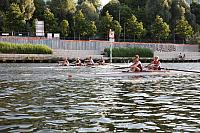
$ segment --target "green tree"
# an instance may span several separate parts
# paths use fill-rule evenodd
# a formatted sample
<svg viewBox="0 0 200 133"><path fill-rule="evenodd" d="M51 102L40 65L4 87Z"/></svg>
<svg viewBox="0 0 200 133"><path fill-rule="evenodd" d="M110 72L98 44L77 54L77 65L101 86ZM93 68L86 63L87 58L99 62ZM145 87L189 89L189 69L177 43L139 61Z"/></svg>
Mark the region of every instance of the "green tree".
<svg viewBox="0 0 200 133"><path fill-rule="evenodd" d="M185 0L173 0L172 3L171 9L170 9L172 16L170 22L171 20L171 29L174 29L177 22L178 21L184 17L190 24L191 25L194 27L196 26L195 18L194 14L191 13L190 8L188 4Z"/></svg>
<svg viewBox="0 0 200 133"><path fill-rule="evenodd" d="M122 28L119 22L115 20L112 22L112 30L115 32L116 38L119 38L120 34L122 30Z"/></svg>
<svg viewBox="0 0 200 133"><path fill-rule="evenodd" d="M9 4L10 6L9 1L10 0L0 0L0 11L1 11L5 12L9 10Z"/></svg>
<svg viewBox="0 0 200 133"><path fill-rule="evenodd" d="M200 4L196 2L193 2L190 7L191 7L191 13L192 13L196 16L196 20L197 24L199 24L200 26Z"/></svg>
<svg viewBox="0 0 200 133"><path fill-rule="evenodd" d="M75 13L76 9L75 1L73 0L51 0L50 4L50 8L57 18L61 21L61 20L66 19Z"/></svg>
<svg viewBox="0 0 200 133"><path fill-rule="evenodd" d="M176 36L184 40L183 41L187 40L186 39L191 37L194 32L193 31L192 27L184 17L180 19L177 23L175 28L175 32Z"/></svg>
<svg viewBox="0 0 200 133"><path fill-rule="evenodd" d="M60 24L60 28L61 36L66 37L68 36L69 32L69 24L67 20L63 20Z"/></svg>
<svg viewBox="0 0 200 133"><path fill-rule="evenodd" d="M44 14L45 6L45 2L42 0L34 0L35 9L36 9L33 15L33 18L37 18L39 20L44 20Z"/></svg>
<svg viewBox="0 0 200 133"><path fill-rule="evenodd" d="M96 30L96 26L94 22L92 21L90 21L86 20L84 15L81 10L77 11L74 17L75 24L74 31L76 34L77 32L80 40L80 37L88 37L93 36L96 32L97 28Z"/></svg>
<svg viewBox="0 0 200 133"><path fill-rule="evenodd" d="M55 19L54 15L49 8L46 8L44 12L44 16L45 28L45 32L56 32L57 30L58 25L56 21L56 17Z"/></svg>
<svg viewBox="0 0 200 133"><path fill-rule="evenodd" d="M160 42L160 39L165 39L169 36L170 32L169 25L165 22L163 20L159 15L157 15L155 21L151 26L151 29L152 37L154 37L158 39Z"/></svg>
<svg viewBox="0 0 200 133"><path fill-rule="evenodd" d="M85 23L86 20L85 19L84 15L81 10L80 10L76 12L74 18L75 25L74 29L75 33L78 33L79 39L81 35L82 36L86 35L86 31L84 31Z"/></svg>
<svg viewBox="0 0 200 133"><path fill-rule="evenodd" d="M108 4L103 7L101 14L103 16L105 16L106 12L108 11L111 16L113 16L113 19L118 21L121 25L124 25L127 21L133 14L132 11L127 5L123 4L122 5L118 2L120 1L117 1L113 0L115 1L110 1Z"/></svg>
<svg viewBox="0 0 200 133"><path fill-rule="evenodd" d="M119 20L120 15L119 17L120 13L119 15L120 11L119 13L120 4L118 0L111 0L109 3L104 6L101 12L101 16L105 16L108 11L109 13L113 18L115 20Z"/></svg>
<svg viewBox="0 0 200 133"><path fill-rule="evenodd" d="M119 0L122 5L124 4L129 7L132 11L132 12L138 19L139 20L145 23L146 23L146 17L145 10L145 6L147 2L147 0ZM129 18L132 16L128 17Z"/></svg>
<svg viewBox="0 0 200 133"><path fill-rule="evenodd" d="M79 8L82 12L84 15L88 20L97 21L99 17L99 14L98 14L96 9L93 4L87 1L83 1L85 2L82 2L80 6L79 7Z"/></svg>
<svg viewBox="0 0 200 133"><path fill-rule="evenodd" d="M102 36L107 36L109 31L110 31L111 28L112 30L112 24L113 18L108 12L108 10L105 15L106 16L102 16L100 19L99 25L98 26L100 27L98 27L100 34L104 35Z"/></svg>
<svg viewBox="0 0 200 133"><path fill-rule="evenodd" d="M88 1L89 3L93 4L97 11L101 6L101 4L100 0L78 0L78 4L80 5L84 2Z"/></svg>
<svg viewBox="0 0 200 133"><path fill-rule="evenodd" d="M34 33L36 32L36 23L38 20L39 19L35 19L32 21L31 32Z"/></svg>
<svg viewBox="0 0 200 133"><path fill-rule="evenodd" d="M146 17L149 22L147 23L151 24L153 22L157 15L161 16L164 20L166 22L170 22L171 17L171 13L170 11L172 3L172 0L148 0L146 6Z"/></svg>
<svg viewBox="0 0 200 133"><path fill-rule="evenodd" d="M97 31L97 28L94 21L86 21L86 26L85 24L86 28L85 26L86 34L85 36L87 37L91 37L95 35Z"/></svg>
<svg viewBox="0 0 200 133"><path fill-rule="evenodd" d="M132 9L135 10L136 9L145 7L145 6L147 2L147 0L119 0L120 3L123 3L127 5Z"/></svg>
<svg viewBox="0 0 200 133"><path fill-rule="evenodd" d="M15 3L11 4L9 10L7 14L6 20L6 24L7 26L5 27L9 28L6 30L15 31L22 31L24 27L25 23L24 18L23 20L23 15L18 4L13 4Z"/></svg>
<svg viewBox="0 0 200 133"><path fill-rule="evenodd" d="M126 25L126 32L129 36L134 38L135 41L135 37L140 38L143 34L144 36L145 30L143 27L143 23L142 22L138 22L136 17L134 15L129 19L128 20L128 21Z"/></svg>
<svg viewBox="0 0 200 133"><path fill-rule="evenodd" d="M4 27L4 20L5 16L4 12L0 11L0 31L3 31Z"/></svg>
<svg viewBox="0 0 200 133"><path fill-rule="evenodd" d="M35 10L35 6L33 0L21 0L20 4L21 6L21 10L25 21L26 20L30 20L32 17Z"/></svg>

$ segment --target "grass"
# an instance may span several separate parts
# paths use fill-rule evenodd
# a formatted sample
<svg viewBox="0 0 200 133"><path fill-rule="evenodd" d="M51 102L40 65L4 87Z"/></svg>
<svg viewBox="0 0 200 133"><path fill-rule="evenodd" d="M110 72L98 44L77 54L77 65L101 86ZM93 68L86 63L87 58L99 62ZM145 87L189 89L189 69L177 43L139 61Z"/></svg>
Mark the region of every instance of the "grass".
<svg viewBox="0 0 200 133"><path fill-rule="evenodd" d="M112 51L112 56L115 57L132 57L136 55L139 55L141 57L153 57L153 51L151 49L145 48L136 47L133 47L129 48L113 48ZM110 48L106 48L105 50L104 48L104 52L107 53L108 57L110 54Z"/></svg>
<svg viewBox="0 0 200 133"><path fill-rule="evenodd" d="M45 45L41 45L25 44L15 44L3 42L0 42L0 53L13 54L51 54L53 53L52 49L49 48L49 47Z"/></svg>

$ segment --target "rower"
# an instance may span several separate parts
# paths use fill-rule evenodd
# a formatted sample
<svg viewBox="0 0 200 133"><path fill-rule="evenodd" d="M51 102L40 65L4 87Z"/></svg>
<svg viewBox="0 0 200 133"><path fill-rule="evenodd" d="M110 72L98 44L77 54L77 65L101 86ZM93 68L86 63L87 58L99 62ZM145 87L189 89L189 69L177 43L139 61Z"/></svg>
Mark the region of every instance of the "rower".
<svg viewBox="0 0 200 133"><path fill-rule="evenodd" d="M79 56L76 60L75 65L77 66L81 66L82 64L80 59Z"/></svg>
<svg viewBox="0 0 200 133"><path fill-rule="evenodd" d="M59 62L59 66L69 66L69 62L67 57L62 60L64 61L59 61L58 64Z"/></svg>
<svg viewBox="0 0 200 133"><path fill-rule="evenodd" d="M132 72L141 72L142 70L142 62L141 64L139 55L135 55L134 59L133 57L133 62L131 63L133 63L130 67Z"/></svg>
<svg viewBox="0 0 200 133"><path fill-rule="evenodd" d="M102 56L98 62L99 65L105 65L105 61Z"/></svg>
<svg viewBox="0 0 200 133"><path fill-rule="evenodd" d="M69 62L67 57L66 57L63 62L62 65L63 66L69 66Z"/></svg>
<svg viewBox="0 0 200 133"><path fill-rule="evenodd" d="M153 60L149 66L148 65L148 69L153 70L161 70L161 66L160 68L161 64L159 60L159 57L157 56L156 55L153 59Z"/></svg>
<svg viewBox="0 0 200 133"><path fill-rule="evenodd" d="M91 56L90 56L88 60L85 60L87 66L91 66L95 64Z"/></svg>

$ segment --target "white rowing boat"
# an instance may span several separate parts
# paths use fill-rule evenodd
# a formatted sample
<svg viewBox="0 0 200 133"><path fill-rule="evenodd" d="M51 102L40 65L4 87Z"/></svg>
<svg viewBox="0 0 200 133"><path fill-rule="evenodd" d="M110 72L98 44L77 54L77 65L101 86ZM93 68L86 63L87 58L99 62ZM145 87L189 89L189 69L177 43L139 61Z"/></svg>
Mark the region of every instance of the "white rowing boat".
<svg viewBox="0 0 200 133"><path fill-rule="evenodd" d="M157 71L151 71L135 72L122 72L124 71L120 72L112 72L98 73L82 74L77 74L77 76L82 77L88 78L99 77L125 77L140 76L144 76L159 75L165 75L170 74L170 71L168 70L161 70Z"/></svg>

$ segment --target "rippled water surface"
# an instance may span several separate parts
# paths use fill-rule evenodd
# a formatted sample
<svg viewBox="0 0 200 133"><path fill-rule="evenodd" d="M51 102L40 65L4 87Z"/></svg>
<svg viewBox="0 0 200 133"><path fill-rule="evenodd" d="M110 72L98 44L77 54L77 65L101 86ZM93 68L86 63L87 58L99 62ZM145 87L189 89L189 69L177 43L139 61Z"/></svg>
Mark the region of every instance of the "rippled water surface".
<svg viewBox="0 0 200 133"><path fill-rule="evenodd" d="M70 67L70 68L59 67L55 64L0 64L0 132L35 132L39 133L60 132L200 132L200 74L195 73L175 72L158 73L154 74L149 73L130 75L121 75L116 72L122 71L109 68ZM179 69L200 71L200 63L193 63L191 64L163 64L164 67L175 68ZM104 74L109 73L108 76L98 76L99 73ZM114 76L109 76L114 74Z"/></svg>

